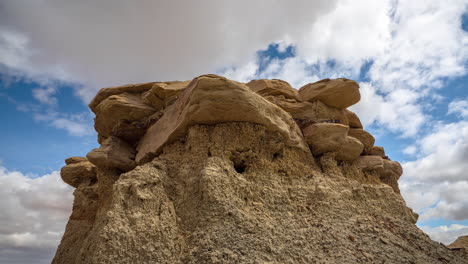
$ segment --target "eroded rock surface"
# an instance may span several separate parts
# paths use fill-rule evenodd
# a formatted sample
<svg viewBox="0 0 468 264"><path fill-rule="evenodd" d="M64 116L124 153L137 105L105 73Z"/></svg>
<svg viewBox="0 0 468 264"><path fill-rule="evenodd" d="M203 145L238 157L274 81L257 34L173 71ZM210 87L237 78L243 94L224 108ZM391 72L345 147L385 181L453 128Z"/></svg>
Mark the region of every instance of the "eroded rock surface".
<svg viewBox="0 0 468 264"><path fill-rule="evenodd" d="M88 154L87 158L73 157L68 159L60 174L65 182L76 188L73 210L53 263L439 263L466 263L462 256L433 241L414 225L418 217L405 203L398 190L398 180L402 173L400 163L388 159L382 147L374 146L374 137L364 130L356 114L346 109L360 99L357 82L345 79L325 80L304 86L299 92L282 80L255 80L245 84L214 75L204 75L186 82L158 82L109 88L100 91L89 106L96 114L95 125L101 146Z"/></svg>

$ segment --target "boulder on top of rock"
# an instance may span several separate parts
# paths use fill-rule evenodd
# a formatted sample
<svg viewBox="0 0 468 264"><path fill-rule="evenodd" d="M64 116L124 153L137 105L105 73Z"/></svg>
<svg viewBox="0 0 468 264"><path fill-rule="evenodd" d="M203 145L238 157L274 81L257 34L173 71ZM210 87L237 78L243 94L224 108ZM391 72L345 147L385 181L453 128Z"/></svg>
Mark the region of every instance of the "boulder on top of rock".
<svg viewBox="0 0 468 264"><path fill-rule="evenodd" d="M383 159L379 156L359 156L353 163L356 167L364 171L372 171L382 172L384 169L384 164Z"/></svg>
<svg viewBox="0 0 468 264"><path fill-rule="evenodd" d="M89 161L85 160L85 161L70 163L62 168L60 174L63 181L73 187L77 188L81 184L87 184L91 183L96 180L96 167ZM74 161L79 161L76 159L71 159ZM66 159L70 162L72 160Z"/></svg>
<svg viewBox="0 0 468 264"><path fill-rule="evenodd" d="M70 157L66 159L65 158L65 162L67 165L77 163L88 161L86 157Z"/></svg>
<svg viewBox="0 0 468 264"><path fill-rule="evenodd" d="M154 107L154 108L158 110L162 108L166 107L171 104L176 100L178 96L188 85L192 81L175 81L173 82L167 82L155 83L151 89L146 92L142 94L143 102Z"/></svg>
<svg viewBox="0 0 468 264"><path fill-rule="evenodd" d="M370 155L379 156L383 158L387 158L386 154L385 153L384 148L380 146L372 146L369 150L365 151L366 156L367 155Z"/></svg>
<svg viewBox="0 0 468 264"><path fill-rule="evenodd" d="M115 125L121 120L132 121L140 120L151 115L155 112L154 108L143 103L138 95L127 93L124 93L116 95L111 95L100 103L95 109L96 116L95 121L95 129L102 137L106 138L110 136Z"/></svg>
<svg viewBox="0 0 468 264"><path fill-rule="evenodd" d="M134 160L136 151L132 147L122 140L113 136L106 139L99 148L95 148L90 152L87 155L88 160L95 165L100 168L117 168L125 172L131 170L137 166Z"/></svg>
<svg viewBox="0 0 468 264"><path fill-rule="evenodd" d="M347 134L349 128L345 125L330 123L315 123L317 124L312 124L303 129L304 138L309 145L311 149L312 154L319 155L323 154L327 152L332 152L337 151L346 140Z"/></svg>
<svg viewBox="0 0 468 264"><path fill-rule="evenodd" d="M363 150L363 144L358 140L352 137L348 136L347 136L344 142L336 152L335 159L339 161L352 161L358 158L359 157Z"/></svg>
<svg viewBox="0 0 468 264"><path fill-rule="evenodd" d="M203 75L194 79L190 84L180 95L176 102L167 108L163 116L149 128L137 147L137 163L144 163L152 159L160 150L163 145L176 139L185 134L189 126L196 124L215 124L225 122L249 122L264 125L268 130L280 132L284 137L287 144L298 147L308 152L299 128L290 115L275 105L269 102L243 84L215 75Z"/></svg>
<svg viewBox="0 0 468 264"><path fill-rule="evenodd" d="M290 86L290 84L285 81L280 80L276 79L261 79L257 80L253 80L246 84L251 90L263 96L263 97L268 96L283 96L288 99L292 99L300 101L300 97L298 91Z"/></svg>
<svg viewBox="0 0 468 264"><path fill-rule="evenodd" d="M115 87L103 88L99 91L90 103L89 106L92 111L96 113L96 107L104 100L110 96L119 94L127 92L128 93L134 93L138 94L148 90L152 88L155 83L156 82L152 82L148 83L132 84L120 86Z"/></svg>
<svg viewBox="0 0 468 264"><path fill-rule="evenodd" d="M300 96L303 101L314 101L318 100L330 106L341 109L344 109L356 103L360 100L359 85L355 81L343 78L337 79L326 79L313 83L308 84L300 88L299 91Z"/></svg>
<svg viewBox="0 0 468 264"><path fill-rule="evenodd" d="M349 130L348 135L357 139L364 145L364 150L367 151L371 149L375 142L375 138L368 132L362 129L358 129L352 128L350 129Z"/></svg>
<svg viewBox="0 0 468 264"><path fill-rule="evenodd" d="M401 166L398 162L392 161L385 159L383 159L384 164L384 168L383 172L379 175L382 182L387 184L387 185L391 186L396 193L400 193L400 191L398 185L398 180L402 174L403 171Z"/></svg>
<svg viewBox="0 0 468 264"><path fill-rule="evenodd" d="M355 113L347 109L343 109L344 113L349 122L349 127L352 128L358 128L362 129L363 127L359 118Z"/></svg>
<svg viewBox="0 0 468 264"><path fill-rule="evenodd" d="M287 103L283 101L284 102L276 102L281 108L290 113L300 126L302 128L306 127L308 124L315 123L335 123L342 124L348 126L348 119L344 114L343 110L328 106L320 101L308 102Z"/></svg>
<svg viewBox="0 0 468 264"><path fill-rule="evenodd" d="M335 160L350 161L357 159L363 150L363 146L361 142L355 138L347 136L349 127L341 124L331 123L316 123L310 125L303 129L304 138L309 145L312 153L315 155L321 155L328 152L335 152Z"/></svg>

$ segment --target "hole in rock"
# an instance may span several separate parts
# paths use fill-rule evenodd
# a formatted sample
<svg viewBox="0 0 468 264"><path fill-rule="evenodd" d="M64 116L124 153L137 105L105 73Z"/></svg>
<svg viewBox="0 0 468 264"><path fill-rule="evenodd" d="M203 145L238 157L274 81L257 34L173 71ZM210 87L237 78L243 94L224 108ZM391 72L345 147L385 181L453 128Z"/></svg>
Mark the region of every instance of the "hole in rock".
<svg viewBox="0 0 468 264"><path fill-rule="evenodd" d="M281 153L277 152L273 154L272 159L273 160L275 160L281 157L282 157Z"/></svg>
<svg viewBox="0 0 468 264"><path fill-rule="evenodd" d="M234 161L234 169L235 169L237 173L244 173L246 169L247 166L246 165L244 161L242 160L240 161Z"/></svg>

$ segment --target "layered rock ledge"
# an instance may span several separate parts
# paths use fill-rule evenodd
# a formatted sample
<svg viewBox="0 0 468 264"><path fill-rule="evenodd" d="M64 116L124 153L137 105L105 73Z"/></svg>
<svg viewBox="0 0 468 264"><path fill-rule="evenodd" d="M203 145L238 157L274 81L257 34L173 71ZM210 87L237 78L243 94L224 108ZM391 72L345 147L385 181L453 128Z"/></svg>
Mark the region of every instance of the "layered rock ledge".
<svg viewBox="0 0 468 264"><path fill-rule="evenodd" d="M386 156L383 147L375 146L375 138L364 129L358 116L347 108L360 101L359 84L349 79L327 79L306 85L298 90L281 80L254 80L248 83L242 83L212 74L200 76L190 81L156 82L101 89L89 106L96 115L95 126L101 146L89 152L86 157L68 158L60 174L64 182L76 188L73 211L53 263L442 263L464 263L465 259L432 240L415 226L417 215L407 207L399 192L398 180L402 173L402 165Z"/></svg>

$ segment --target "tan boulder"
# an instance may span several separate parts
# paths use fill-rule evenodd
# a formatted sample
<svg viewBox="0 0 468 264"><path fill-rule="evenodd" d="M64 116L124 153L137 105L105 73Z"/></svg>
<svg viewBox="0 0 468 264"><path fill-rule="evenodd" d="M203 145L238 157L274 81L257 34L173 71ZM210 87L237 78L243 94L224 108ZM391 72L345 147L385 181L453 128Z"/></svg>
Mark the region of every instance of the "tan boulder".
<svg viewBox="0 0 468 264"><path fill-rule="evenodd" d="M317 124L312 124L303 129L304 138L309 145L312 153L315 155L319 155L323 154L327 152L331 152L338 151L343 144L346 140L347 135L348 127L344 125L331 123L315 123Z"/></svg>
<svg viewBox="0 0 468 264"><path fill-rule="evenodd" d="M126 93L116 95L112 95L101 102L95 109L96 116L95 121L95 129L102 137L106 138L111 135L115 125L123 120L127 121L133 121L140 120L151 115L155 112L154 108L143 103L138 95Z"/></svg>
<svg viewBox="0 0 468 264"><path fill-rule="evenodd" d="M358 128L362 129L363 127L360 120L357 115L353 112L347 109L343 109L344 113L349 122L349 127L352 128Z"/></svg>
<svg viewBox="0 0 468 264"><path fill-rule="evenodd" d="M345 161L352 161L358 158L362 152L363 148L363 144L358 140L352 137L347 136L345 141L340 147L337 151L335 157L336 160Z"/></svg>
<svg viewBox="0 0 468 264"><path fill-rule="evenodd" d="M96 112L96 108L102 101L111 96L114 95L125 93L134 93L139 94L148 90L152 88L155 83L156 82L152 82L148 83L132 84L120 86L115 87L103 88L99 91L90 103L89 106L93 112Z"/></svg>
<svg viewBox="0 0 468 264"><path fill-rule="evenodd" d="M137 163L143 163L151 160L161 149L163 145L176 139L185 134L189 126L196 124L215 124L225 122L249 122L264 125L268 130L280 132L286 140L287 144L298 147L304 150L308 151L299 128L289 114L252 91L246 85L215 75L203 75L193 80L190 84L180 95L176 102L167 108L163 116L149 128L137 147Z"/></svg>
<svg viewBox="0 0 468 264"><path fill-rule="evenodd" d="M294 102L289 101L275 97L272 98L270 96L266 97L266 98L274 103L284 110L291 114L300 126L302 128L303 128L310 124L315 123L337 123L342 124L348 126L348 120L344 114L343 110L328 106L323 103L319 101L309 102L298 102L294 100Z"/></svg>
<svg viewBox="0 0 468 264"><path fill-rule="evenodd" d="M88 161L83 161L79 162L71 163L61 168L60 174L63 181L73 187L77 188L81 184L87 184L91 183L96 180L96 168L93 164ZM77 161L75 158L71 160Z"/></svg>
<svg viewBox="0 0 468 264"><path fill-rule="evenodd" d="M468 250L468 235L464 236L461 236L457 238L454 242L447 246L448 248L453 249L464 249Z"/></svg>
<svg viewBox="0 0 468 264"><path fill-rule="evenodd" d="M393 189L396 193L400 193L400 191L398 185L398 180L402 174L403 171L401 166L398 162L392 161L385 159L383 159L384 165L384 169L382 173L380 175L380 180L384 183L392 187Z"/></svg>
<svg viewBox="0 0 468 264"><path fill-rule="evenodd" d="M135 158L136 151L132 147L122 140L113 136L106 139L99 148L95 148L90 152L87 155L88 160L95 165L100 168L117 168L125 172L131 170L136 167Z"/></svg>
<svg viewBox="0 0 468 264"><path fill-rule="evenodd" d="M353 163L356 167L364 171L375 171L382 172L384 168L384 164L383 159L379 156L359 156Z"/></svg>
<svg viewBox="0 0 468 264"><path fill-rule="evenodd" d="M155 83L153 87L142 95L143 102L152 106L156 109L160 109L166 107L174 102L178 97L181 92L188 86L191 81L176 81L172 82Z"/></svg>
<svg viewBox="0 0 468 264"><path fill-rule="evenodd" d="M68 166L70 164L83 162L88 161L86 157L70 157L66 159L65 158L65 162Z"/></svg>
<svg viewBox="0 0 468 264"><path fill-rule="evenodd" d="M364 145L364 149L365 151L370 150L375 142L375 138L368 132L362 129L350 128L352 129L349 129L348 135L357 139Z"/></svg>
<svg viewBox="0 0 468 264"><path fill-rule="evenodd" d="M387 157L385 153L384 148L380 146L372 146L369 150L365 152L366 155L370 155L379 156L383 158L387 158Z"/></svg>
<svg viewBox="0 0 468 264"><path fill-rule="evenodd" d="M268 96L284 96L284 98L300 101L300 97L298 91L290 86L290 84L285 81L280 80L276 79L260 79L258 80L253 80L246 84L251 90L263 96L263 97Z"/></svg>
<svg viewBox="0 0 468 264"><path fill-rule="evenodd" d="M303 101L314 101L318 100L321 101L329 106L341 109L344 109L356 103L360 100L359 85L354 81L348 79L342 78L337 79L326 79L313 83L308 84L300 88L299 91L300 96Z"/></svg>

